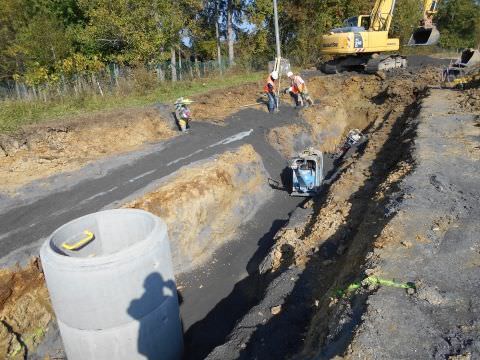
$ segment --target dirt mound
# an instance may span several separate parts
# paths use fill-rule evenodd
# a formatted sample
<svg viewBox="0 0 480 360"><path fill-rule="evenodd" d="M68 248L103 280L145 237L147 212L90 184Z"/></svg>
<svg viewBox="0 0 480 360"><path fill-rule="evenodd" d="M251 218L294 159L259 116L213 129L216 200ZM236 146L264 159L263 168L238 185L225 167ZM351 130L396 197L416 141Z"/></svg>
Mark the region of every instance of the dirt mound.
<svg viewBox="0 0 480 360"><path fill-rule="evenodd" d="M163 182L157 189L126 205L125 207L142 209L154 213L166 221L169 231L174 265L177 271L185 271L207 259L215 250L235 236L239 226L249 220L262 203L268 199L271 191L267 185L267 176L260 157L253 149L252 145L245 145L234 151L225 153L209 161L204 161L179 170Z"/></svg>
<svg viewBox="0 0 480 360"><path fill-rule="evenodd" d="M479 87L466 90L459 95L460 99L459 104L462 109L462 110L467 111L474 113L480 113L480 84L479 82Z"/></svg>
<svg viewBox="0 0 480 360"><path fill-rule="evenodd" d="M33 259L26 268L0 269L0 358L5 359L22 359L26 358L27 354L38 345L43 338L48 325L53 320L53 312L51 307L48 293L45 285L44 278L38 259Z"/></svg>
<svg viewBox="0 0 480 360"><path fill-rule="evenodd" d="M333 152L343 141L349 130L356 128L363 131L373 124L382 122L386 113L395 109L396 106L414 97L417 90L427 84L435 84L439 81L437 69L432 68L426 68L419 74L414 75L404 71L387 78L368 75L346 75L320 76L309 79L308 84L310 93L317 103L313 106L302 111L301 116L304 120L305 124L295 124L272 129L267 136L270 143L280 152L287 157L291 157L302 151L306 147L312 146L326 152Z"/></svg>
<svg viewBox="0 0 480 360"><path fill-rule="evenodd" d="M134 109L97 114L75 118L68 121L56 121L29 126L14 134L0 135L0 190L12 192L18 187L36 179L43 178L57 173L75 170L94 160L119 153L133 150L146 143L174 137L177 133L171 129L167 121L160 117L157 111L152 108Z"/></svg>
<svg viewBox="0 0 480 360"><path fill-rule="evenodd" d="M255 107L258 109L264 109L266 112L266 105L263 105L264 100L263 85L262 81L239 86L231 87L225 89L217 90L191 98L196 102L190 106L193 114L194 120L209 121L216 123L221 123L229 116L239 111L242 106L254 104L258 102L263 103Z"/></svg>

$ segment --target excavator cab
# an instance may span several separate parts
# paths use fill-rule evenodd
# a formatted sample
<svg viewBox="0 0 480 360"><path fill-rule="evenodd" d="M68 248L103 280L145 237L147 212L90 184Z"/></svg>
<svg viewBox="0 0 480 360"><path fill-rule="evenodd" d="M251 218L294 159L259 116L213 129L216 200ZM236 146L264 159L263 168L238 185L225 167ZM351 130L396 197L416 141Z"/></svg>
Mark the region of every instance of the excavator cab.
<svg viewBox="0 0 480 360"><path fill-rule="evenodd" d="M413 33L408 43L408 46L421 46L434 45L438 43L440 37L440 33L434 24L430 26L421 26L416 29Z"/></svg>

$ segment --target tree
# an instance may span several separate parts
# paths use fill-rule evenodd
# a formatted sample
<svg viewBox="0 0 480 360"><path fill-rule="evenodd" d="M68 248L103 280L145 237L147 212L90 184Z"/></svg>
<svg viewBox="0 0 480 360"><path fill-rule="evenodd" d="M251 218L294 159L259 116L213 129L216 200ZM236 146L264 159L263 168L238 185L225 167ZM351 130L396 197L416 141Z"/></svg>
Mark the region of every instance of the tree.
<svg viewBox="0 0 480 360"><path fill-rule="evenodd" d="M480 38L479 32L480 28L480 4L474 0L444 0L440 4L439 14L436 21L441 34L440 44L445 47L450 48L457 48L476 47Z"/></svg>

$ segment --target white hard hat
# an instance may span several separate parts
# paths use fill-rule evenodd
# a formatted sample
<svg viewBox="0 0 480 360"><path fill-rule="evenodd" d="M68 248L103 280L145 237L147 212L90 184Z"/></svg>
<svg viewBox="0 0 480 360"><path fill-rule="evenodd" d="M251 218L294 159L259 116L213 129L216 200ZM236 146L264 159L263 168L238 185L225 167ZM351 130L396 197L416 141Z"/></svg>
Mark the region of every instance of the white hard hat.
<svg viewBox="0 0 480 360"><path fill-rule="evenodd" d="M277 71L273 71L270 75L273 80L277 80L278 78L278 73Z"/></svg>
<svg viewBox="0 0 480 360"><path fill-rule="evenodd" d="M293 72L289 71L287 74L287 78L288 76L289 78L293 76L294 75Z"/></svg>

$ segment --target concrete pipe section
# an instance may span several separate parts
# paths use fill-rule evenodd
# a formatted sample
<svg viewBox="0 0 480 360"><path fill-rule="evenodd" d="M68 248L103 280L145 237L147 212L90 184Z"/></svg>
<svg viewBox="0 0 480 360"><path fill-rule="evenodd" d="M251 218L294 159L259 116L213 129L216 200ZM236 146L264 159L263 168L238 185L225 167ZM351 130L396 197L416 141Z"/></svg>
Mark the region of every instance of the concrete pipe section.
<svg viewBox="0 0 480 360"><path fill-rule="evenodd" d="M176 287L173 272L166 225L160 218L141 210L120 209L99 212L76 219L57 229L43 245L40 254L46 280L67 356L69 360L85 359L180 359L183 351L182 333Z"/></svg>

